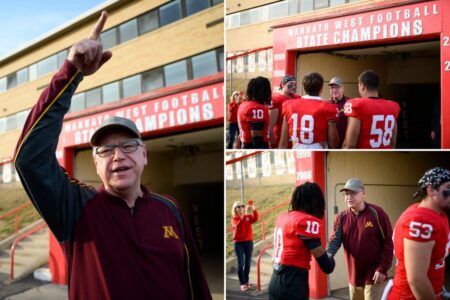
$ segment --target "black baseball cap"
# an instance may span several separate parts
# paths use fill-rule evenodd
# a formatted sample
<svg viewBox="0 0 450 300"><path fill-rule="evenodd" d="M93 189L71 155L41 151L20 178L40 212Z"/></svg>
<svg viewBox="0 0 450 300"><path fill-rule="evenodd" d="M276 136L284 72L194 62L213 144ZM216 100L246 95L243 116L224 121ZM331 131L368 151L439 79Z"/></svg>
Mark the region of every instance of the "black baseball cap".
<svg viewBox="0 0 450 300"><path fill-rule="evenodd" d="M114 117L109 118L101 124L99 128L97 128L91 138L90 143L93 146L99 146L98 142L103 134L108 131L115 129L124 130L128 132L137 138L142 139L141 135L135 124L132 120L125 118L117 116L112 116Z"/></svg>
<svg viewBox="0 0 450 300"><path fill-rule="evenodd" d="M285 75L282 80L281 83L282 85L283 83L283 85L287 83L287 82L294 81L296 82L297 80L295 76L291 75Z"/></svg>

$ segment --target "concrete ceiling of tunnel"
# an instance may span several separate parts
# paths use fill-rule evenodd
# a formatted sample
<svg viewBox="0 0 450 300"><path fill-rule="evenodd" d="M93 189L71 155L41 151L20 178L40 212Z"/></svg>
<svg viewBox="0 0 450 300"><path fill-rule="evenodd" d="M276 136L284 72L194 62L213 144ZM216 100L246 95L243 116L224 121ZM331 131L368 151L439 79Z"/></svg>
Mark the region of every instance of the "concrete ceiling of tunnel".
<svg viewBox="0 0 450 300"><path fill-rule="evenodd" d="M409 53L413 53L417 54L421 53L428 56L431 55L439 55L440 49L440 41L432 41L428 42L417 43L394 45L390 45L375 47L344 50L339 50L329 51L333 54L344 55L381 55L392 54Z"/></svg>
<svg viewBox="0 0 450 300"><path fill-rule="evenodd" d="M223 151L223 127L217 127L219 128L204 129L197 131L168 136L159 138L147 139L144 140L145 143L149 152L166 152L170 151L181 152L188 152L192 151L201 152L210 152Z"/></svg>

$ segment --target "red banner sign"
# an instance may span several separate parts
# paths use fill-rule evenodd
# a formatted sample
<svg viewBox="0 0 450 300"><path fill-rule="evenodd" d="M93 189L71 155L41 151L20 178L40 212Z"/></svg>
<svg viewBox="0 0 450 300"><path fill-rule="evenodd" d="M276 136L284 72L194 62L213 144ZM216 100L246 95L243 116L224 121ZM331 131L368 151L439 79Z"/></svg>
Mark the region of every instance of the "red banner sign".
<svg viewBox="0 0 450 300"><path fill-rule="evenodd" d="M414 4L384 9L308 23L275 28L274 33L274 50L273 59L274 63L273 76L273 85L278 86L281 79L287 71L288 58L287 54L291 51L310 49L331 48L352 45L364 45L375 41L404 40L411 40L428 35L440 33L442 13L440 1L430 1Z"/></svg>
<svg viewBox="0 0 450 300"><path fill-rule="evenodd" d="M224 83L217 83L211 85L155 99L150 100L77 119L64 122L62 134L61 133L59 147L67 147L89 143L90 138L98 126L107 119L113 116L119 116L129 118L135 122L140 132L144 133L166 129L177 128L197 123L223 118L224 116Z"/></svg>

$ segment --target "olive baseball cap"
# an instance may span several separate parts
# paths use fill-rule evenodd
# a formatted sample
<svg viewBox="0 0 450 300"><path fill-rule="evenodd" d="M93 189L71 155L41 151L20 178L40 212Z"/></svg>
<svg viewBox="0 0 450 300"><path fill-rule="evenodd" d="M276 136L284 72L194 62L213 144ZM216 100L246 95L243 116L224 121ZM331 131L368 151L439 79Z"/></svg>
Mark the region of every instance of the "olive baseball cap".
<svg viewBox="0 0 450 300"><path fill-rule="evenodd" d="M343 80L341 78L337 77L333 77L330 81L329 85L328 83L329 86L334 85L341 86L342 88L343 84Z"/></svg>
<svg viewBox="0 0 450 300"><path fill-rule="evenodd" d="M110 131L115 129L124 130L128 132L137 138L142 138L138 129L133 121L129 119L117 116L112 116L114 117L109 118L101 124L99 128L97 128L91 138L90 143L93 146L99 146L98 142L103 134Z"/></svg>
<svg viewBox="0 0 450 300"><path fill-rule="evenodd" d="M364 190L364 185L362 181L356 178L349 178L345 184L344 188L341 189L340 192L348 190L355 192L358 192Z"/></svg>

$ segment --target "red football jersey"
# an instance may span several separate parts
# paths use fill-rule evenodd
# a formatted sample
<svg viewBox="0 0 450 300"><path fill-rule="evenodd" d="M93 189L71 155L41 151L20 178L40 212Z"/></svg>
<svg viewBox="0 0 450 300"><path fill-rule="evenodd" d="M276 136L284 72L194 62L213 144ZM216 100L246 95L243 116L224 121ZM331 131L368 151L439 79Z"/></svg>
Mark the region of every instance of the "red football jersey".
<svg viewBox="0 0 450 300"><path fill-rule="evenodd" d="M336 105L320 100L301 98L303 99L289 100L283 103L282 113L288 124L290 139L294 145L297 143L308 145L325 141L327 140L328 132L328 122L337 120L339 112Z"/></svg>
<svg viewBox="0 0 450 300"><path fill-rule="evenodd" d="M355 117L361 121L360 133L357 145L356 147L365 149L372 148L376 149L391 148L391 141L395 124L400 110L399 104L393 101L387 100L381 98L377 99L363 98L356 98L347 101L344 107L344 113L349 117Z"/></svg>
<svg viewBox="0 0 450 300"><path fill-rule="evenodd" d="M301 96L295 94L290 98L282 94L274 94L272 98L272 103L270 107L269 106L269 110L278 109L278 116L276 124L274 126L273 131L276 144L277 146L280 139L282 126L283 122L282 108L282 104L287 100L296 99L301 99Z"/></svg>
<svg viewBox="0 0 450 300"><path fill-rule="evenodd" d="M432 252L430 264L428 271L428 277L436 294L440 293L444 283L445 267L445 258L450 245L449 240L449 226L447 216L443 213L440 214L430 209L418 207L419 202L410 206L400 217L396 223L393 236L394 244L394 254L397 259L393 287L390 292L388 299L415 299L407 281L404 259L404 238L420 242L436 241Z"/></svg>
<svg viewBox="0 0 450 300"><path fill-rule="evenodd" d="M248 143L252 142L251 133L251 124L254 123L265 122L263 132L264 130L264 142L268 142L269 138L269 133L268 129L269 123L269 112L268 108L264 105L260 104L255 101L245 101L239 106L238 113L238 123L240 131L240 138L242 143Z"/></svg>
<svg viewBox="0 0 450 300"><path fill-rule="evenodd" d="M293 211L289 212L285 212L278 216L274 230L274 243L273 262L279 264L294 266L306 269L310 269L311 253L304 243L298 236L304 236L310 238L320 238L323 229L321 220L315 217L300 211Z"/></svg>

